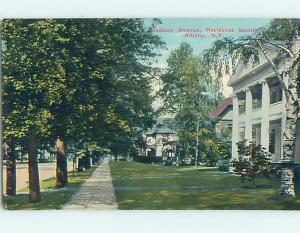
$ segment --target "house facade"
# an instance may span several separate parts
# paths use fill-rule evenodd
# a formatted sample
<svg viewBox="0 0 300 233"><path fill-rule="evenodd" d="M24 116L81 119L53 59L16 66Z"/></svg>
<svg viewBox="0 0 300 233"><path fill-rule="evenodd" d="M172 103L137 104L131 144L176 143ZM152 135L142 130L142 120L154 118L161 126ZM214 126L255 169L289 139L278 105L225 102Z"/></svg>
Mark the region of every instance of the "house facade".
<svg viewBox="0 0 300 233"><path fill-rule="evenodd" d="M172 119L166 118L160 118L157 122L153 127L152 129L145 133L145 136L147 144L147 148L144 155L149 156L161 157L164 156L171 157L175 157L176 149L176 141L178 140L176 131L170 128L169 124Z"/></svg>
<svg viewBox="0 0 300 233"><path fill-rule="evenodd" d="M238 158L236 142L244 140L248 143L252 142L257 145L260 144L271 154L271 161L274 163L280 163L283 153L283 133L286 123L286 112L285 108L286 100L283 90L271 66L264 56L260 50L259 52L260 62L254 66L241 63L238 65L236 71L227 84L233 88L233 94L232 98L233 108L232 116L233 120L232 131L232 158ZM296 139L295 158L294 163L300 163L300 121L297 121L297 128ZM266 50L272 59L276 56L276 51L271 47ZM285 62L282 59L279 63L279 68L284 66ZM298 92L298 97L300 96Z"/></svg>

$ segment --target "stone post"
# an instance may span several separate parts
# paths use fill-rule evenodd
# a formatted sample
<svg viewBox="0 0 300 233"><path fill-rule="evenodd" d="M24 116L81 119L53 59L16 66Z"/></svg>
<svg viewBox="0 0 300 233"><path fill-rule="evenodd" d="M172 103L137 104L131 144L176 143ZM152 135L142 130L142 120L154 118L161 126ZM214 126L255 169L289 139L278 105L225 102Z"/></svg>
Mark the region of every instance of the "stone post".
<svg viewBox="0 0 300 233"><path fill-rule="evenodd" d="M295 186L293 181L294 177L294 169L290 167L282 167L281 173L282 171L281 182L281 194L285 196L291 197L295 196Z"/></svg>

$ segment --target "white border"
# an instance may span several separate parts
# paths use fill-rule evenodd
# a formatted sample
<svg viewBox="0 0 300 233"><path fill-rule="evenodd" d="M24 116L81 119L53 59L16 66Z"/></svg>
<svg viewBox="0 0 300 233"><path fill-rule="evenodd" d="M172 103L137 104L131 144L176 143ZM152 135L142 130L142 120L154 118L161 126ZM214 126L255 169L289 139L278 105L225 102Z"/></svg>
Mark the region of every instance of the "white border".
<svg viewBox="0 0 300 233"><path fill-rule="evenodd" d="M104 17L182 17L196 18L203 17L231 17L229 18L248 17L254 18L261 17L267 18L280 17L299 17L300 13L299 0L284 0L280 1L268 0L253 0L249 1L235 0L183 0L179 1L171 0L0 0L0 16L5 18L10 17L24 18L67 17L83 17L87 18Z"/></svg>

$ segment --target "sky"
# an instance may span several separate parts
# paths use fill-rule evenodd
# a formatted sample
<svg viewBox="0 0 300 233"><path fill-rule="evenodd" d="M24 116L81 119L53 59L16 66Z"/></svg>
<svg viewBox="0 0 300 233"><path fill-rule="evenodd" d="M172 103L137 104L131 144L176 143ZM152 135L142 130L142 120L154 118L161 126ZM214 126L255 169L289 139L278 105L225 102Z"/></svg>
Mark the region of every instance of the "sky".
<svg viewBox="0 0 300 233"><path fill-rule="evenodd" d="M158 59L158 63L154 65L161 68L167 67L167 59L169 56L171 51L180 46L181 42L188 42L192 47L195 55L201 54L205 49L209 49L214 41L221 38L230 37L236 38L243 36L254 34L258 30L266 26L270 23L271 19L265 18L248 18L250 19L228 18L225 19L219 18L161 18L162 24L157 25L153 33L160 36L162 40L166 43L166 49L157 51L162 55ZM231 96L232 92L232 88L227 86L230 76L224 76L222 80L223 82L222 92L225 97ZM152 19L145 19L145 27L150 27L151 25ZM155 92L159 90L161 84L155 83L153 86ZM185 31L190 30L190 33Z"/></svg>
<svg viewBox="0 0 300 233"><path fill-rule="evenodd" d="M179 47L181 42L186 42L190 44L193 48L195 54L200 54L204 50L210 48L213 42L219 38L230 37L236 38L240 36L245 35L253 34L253 32L239 32L239 29L256 29L262 27L267 26L271 19L241 19L235 18L231 19L211 18L198 19L190 18L169 18L167 19L161 18L162 24L158 25L156 29L158 30L160 29L169 30L173 29L173 32L153 32L154 34L159 35L166 44L167 50L160 50L161 56L158 60L158 66L162 67L166 67L166 61L172 49ZM192 32L193 35L197 34L205 37L186 37L186 32L180 32L180 29L190 29L199 30L202 32ZM207 32L206 30L207 28L218 29L233 29L233 32L225 32L221 33L217 32ZM145 26L150 26L151 19L145 19Z"/></svg>

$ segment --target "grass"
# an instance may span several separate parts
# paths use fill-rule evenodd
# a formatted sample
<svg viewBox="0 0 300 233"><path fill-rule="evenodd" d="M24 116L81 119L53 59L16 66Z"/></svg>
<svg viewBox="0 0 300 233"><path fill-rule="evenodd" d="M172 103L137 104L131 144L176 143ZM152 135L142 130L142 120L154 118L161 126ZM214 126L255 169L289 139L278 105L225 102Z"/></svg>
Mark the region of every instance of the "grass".
<svg viewBox="0 0 300 233"><path fill-rule="evenodd" d="M28 195L21 192L28 192L28 188L24 188L20 190L21 194L17 194L16 196L8 196L4 197L4 208L11 210L41 210L60 209L62 205L66 203L70 199L72 195L78 191L82 183L88 178L89 178L96 167L93 167L80 173L78 172L70 172L68 178L69 184L65 187L60 189L55 187L55 177L45 180L40 182L41 190L42 190L41 195L42 200L38 203L32 203L28 202Z"/></svg>
<svg viewBox="0 0 300 233"><path fill-rule="evenodd" d="M280 184L278 179L257 178L255 186L251 183L241 183L240 178L236 176L229 175L214 168L175 167L165 167L158 165L145 164L133 162L119 161L110 161L110 165L113 182L114 187L119 209L176 209L180 210L185 209L218 209L216 210L240 209L269 210L300 210L300 197L293 200L284 200L279 197L278 193Z"/></svg>

